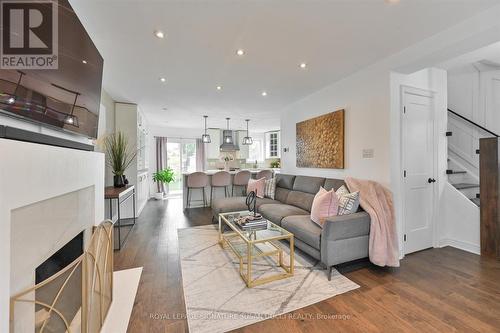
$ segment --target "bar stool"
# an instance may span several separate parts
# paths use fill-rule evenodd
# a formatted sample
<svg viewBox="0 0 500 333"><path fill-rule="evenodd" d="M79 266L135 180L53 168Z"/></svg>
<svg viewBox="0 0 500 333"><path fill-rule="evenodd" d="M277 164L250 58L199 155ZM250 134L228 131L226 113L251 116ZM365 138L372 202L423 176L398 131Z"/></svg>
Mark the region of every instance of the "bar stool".
<svg viewBox="0 0 500 333"><path fill-rule="evenodd" d="M196 189L202 189L204 207L208 205L207 204L205 192L205 187L208 186L209 181L209 177L203 172L195 172L190 174L189 174L187 178L187 208L190 208L191 198L191 190Z"/></svg>
<svg viewBox="0 0 500 333"><path fill-rule="evenodd" d="M266 180L272 179L273 177L273 171L269 170L262 170L258 172L256 176L256 179L266 178Z"/></svg>
<svg viewBox="0 0 500 333"><path fill-rule="evenodd" d="M214 193L214 189L223 187L225 196L226 198L228 195L228 188L227 188L231 183L231 176L229 172L223 171L219 171L212 176L211 181L210 203L212 203L213 193Z"/></svg>
<svg viewBox="0 0 500 333"><path fill-rule="evenodd" d="M235 174L233 181L232 187L231 196L234 196L234 190L235 186L240 187L245 186L245 188L248 184L249 180L251 177L251 172L247 170L243 170Z"/></svg>

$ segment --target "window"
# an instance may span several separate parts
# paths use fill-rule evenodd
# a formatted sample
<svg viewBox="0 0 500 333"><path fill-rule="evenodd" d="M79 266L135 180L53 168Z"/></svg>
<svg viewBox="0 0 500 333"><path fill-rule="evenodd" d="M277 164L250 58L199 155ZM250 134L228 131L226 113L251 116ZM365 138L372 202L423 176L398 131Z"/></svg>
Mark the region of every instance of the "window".
<svg viewBox="0 0 500 333"><path fill-rule="evenodd" d="M260 162L264 161L264 147L263 140L261 139L253 139L253 144L249 146L249 152L247 160L250 163L257 161Z"/></svg>

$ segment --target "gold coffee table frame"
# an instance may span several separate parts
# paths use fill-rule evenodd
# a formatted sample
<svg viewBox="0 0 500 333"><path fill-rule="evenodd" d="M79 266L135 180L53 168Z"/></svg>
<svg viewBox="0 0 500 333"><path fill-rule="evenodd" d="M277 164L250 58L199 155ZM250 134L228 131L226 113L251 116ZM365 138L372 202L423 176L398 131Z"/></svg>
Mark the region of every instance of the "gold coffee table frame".
<svg viewBox="0 0 500 333"><path fill-rule="evenodd" d="M268 220L267 230L245 231L239 228L234 222L229 220L228 218L235 215L241 216L248 215L248 211L237 212L223 213L219 214L219 243L223 250L225 244L229 247L239 260L239 272L241 277L248 287L252 287L293 276L294 272L294 235ZM255 258L267 257L272 257L277 254L277 263L285 272L258 279L252 279L252 263ZM283 250L277 241L289 239L290 247L290 253L288 266L283 263ZM224 232L223 225L227 225L231 230L230 232ZM244 264L245 258L247 263L245 271ZM280 235L275 234L280 233Z"/></svg>

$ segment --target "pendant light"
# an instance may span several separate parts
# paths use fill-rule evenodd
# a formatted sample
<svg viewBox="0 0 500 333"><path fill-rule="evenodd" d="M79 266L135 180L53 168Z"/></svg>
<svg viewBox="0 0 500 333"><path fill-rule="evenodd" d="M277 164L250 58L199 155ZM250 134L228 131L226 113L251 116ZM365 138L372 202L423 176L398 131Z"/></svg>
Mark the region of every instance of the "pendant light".
<svg viewBox="0 0 500 333"><path fill-rule="evenodd" d="M227 131L224 131L223 142L226 144L233 144L232 132L230 131L229 122L230 118L226 118L227 124Z"/></svg>
<svg viewBox="0 0 500 333"><path fill-rule="evenodd" d="M13 94L7 99L7 103L9 104L13 104L16 102L17 96L17 92L20 85L20 83L22 79L23 75L25 75L25 73L21 71L18 71L18 72L20 75L18 80Z"/></svg>
<svg viewBox="0 0 500 333"><path fill-rule="evenodd" d="M247 129L247 133L246 137L243 138L243 140L242 144L245 145L251 145L253 144L253 140L252 137L249 136L249 123L250 119L246 119L245 122L246 120Z"/></svg>
<svg viewBox="0 0 500 333"><path fill-rule="evenodd" d="M209 134L207 134L207 120L208 116L206 115L202 116L204 117L205 126L204 127L204 134L202 136L202 142L205 143L211 143L211 139Z"/></svg>

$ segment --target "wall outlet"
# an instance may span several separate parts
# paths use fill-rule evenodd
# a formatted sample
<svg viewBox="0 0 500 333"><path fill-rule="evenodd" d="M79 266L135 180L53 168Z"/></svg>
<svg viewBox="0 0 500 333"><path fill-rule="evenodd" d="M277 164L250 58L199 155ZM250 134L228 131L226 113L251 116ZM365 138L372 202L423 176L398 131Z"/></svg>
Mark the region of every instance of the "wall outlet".
<svg viewBox="0 0 500 333"><path fill-rule="evenodd" d="M374 158L374 149L363 149L362 152L362 157L365 159L369 159Z"/></svg>

